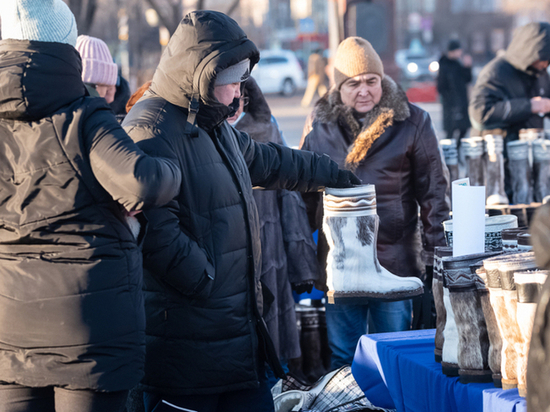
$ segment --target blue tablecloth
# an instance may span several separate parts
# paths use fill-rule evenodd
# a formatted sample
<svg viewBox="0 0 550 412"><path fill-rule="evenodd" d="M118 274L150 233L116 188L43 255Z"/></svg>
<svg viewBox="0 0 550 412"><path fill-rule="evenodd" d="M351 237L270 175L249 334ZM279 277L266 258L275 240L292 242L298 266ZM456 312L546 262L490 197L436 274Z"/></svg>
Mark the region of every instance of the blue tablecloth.
<svg viewBox="0 0 550 412"><path fill-rule="evenodd" d="M526 412L526 400L519 396L517 389L503 391L494 387L492 383L484 384L461 384L457 378L449 378L441 372L441 365L434 360L434 342L435 330L427 330L365 335L359 341L352 366L353 375L369 400L376 406L395 409L400 412Z"/></svg>

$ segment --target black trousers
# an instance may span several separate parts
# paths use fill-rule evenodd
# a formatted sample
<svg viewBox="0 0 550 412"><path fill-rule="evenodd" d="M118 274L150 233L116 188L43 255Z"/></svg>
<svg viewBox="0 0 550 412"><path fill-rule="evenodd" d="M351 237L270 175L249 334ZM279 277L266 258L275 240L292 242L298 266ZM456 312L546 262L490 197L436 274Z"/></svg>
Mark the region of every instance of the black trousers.
<svg viewBox="0 0 550 412"><path fill-rule="evenodd" d="M55 387L32 388L13 384L4 384L0 383L0 411L5 412L123 412L125 407L128 391L110 392L98 392L90 390L71 390Z"/></svg>

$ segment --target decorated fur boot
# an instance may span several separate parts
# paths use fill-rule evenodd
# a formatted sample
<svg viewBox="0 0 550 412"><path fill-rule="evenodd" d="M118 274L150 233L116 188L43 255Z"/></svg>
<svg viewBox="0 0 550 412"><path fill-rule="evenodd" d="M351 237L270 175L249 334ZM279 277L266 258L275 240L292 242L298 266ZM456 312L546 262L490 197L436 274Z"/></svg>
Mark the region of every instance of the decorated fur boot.
<svg viewBox="0 0 550 412"><path fill-rule="evenodd" d="M459 171L458 152L456 139L443 139L439 141L443 151L445 162L450 174L450 180L451 182L459 178Z"/></svg>
<svg viewBox="0 0 550 412"><path fill-rule="evenodd" d="M509 202L505 191L504 182L504 166L503 149L504 145L502 136L498 135L484 135L486 154L485 170L487 205L509 204Z"/></svg>
<svg viewBox="0 0 550 412"><path fill-rule="evenodd" d="M502 338L495 314L491 305L489 290L487 286L487 275L484 267L482 263L481 267L475 269L476 274L482 281L476 283L477 291L480 301L487 329L487 332L489 340L488 365L491 370L493 382L496 387L502 387L501 378L501 364Z"/></svg>
<svg viewBox="0 0 550 412"><path fill-rule="evenodd" d="M524 233L528 231L528 226L521 226L523 227L504 229L502 231L502 249L504 253L513 253L518 252L518 235Z"/></svg>
<svg viewBox="0 0 550 412"><path fill-rule="evenodd" d="M506 260L499 263L498 268L500 274L505 306L505 317L501 323L511 330L505 334L509 340L508 345L513 345L516 353L516 362L510 362L502 367L508 371L512 371L511 382L512 385L519 385L518 377L519 365L521 361L522 336L517 317L517 293L514 278L515 272L536 269L534 254L530 256L521 258L517 260ZM507 389L507 381L503 375L503 389Z"/></svg>
<svg viewBox="0 0 550 412"><path fill-rule="evenodd" d="M527 392L526 381L528 352L530 344L535 314L539 298L540 291L548 276L548 271L529 271L525 272L515 272L514 278L517 294L517 319L521 335L521 340L518 352L518 389L520 396L525 397Z"/></svg>
<svg viewBox="0 0 550 412"><path fill-rule="evenodd" d="M465 156L466 164L466 177L470 177L470 184L473 186L484 186L484 178L483 171L484 173L483 158L484 148L483 139L480 137L471 137L462 139L462 145Z"/></svg>
<svg viewBox="0 0 550 412"><path fill-rule="evenodd" d="M436 362L442 363L442 353L444 338L444 331L446 320L446 312L443 297L443 266L442 259L443 257L452 256L452 247L435 247L434 252L434 263L432 288L436 313L436 323L435 346L434 354Z"/></svg>
<svg viewBox="0 0 550 412"><path fill-rule="evenodd" d="M528 141L512 141L507 143L508 159L508 166L513 194L512 204L529 204L533 202L532 185L532 175L530 161L529 163L530 146Z"/></svg>
<svg viewBox="0 0 550 412"><path fill-rule="evenodd" d="M456 359L459 370L460 382L464 383L477 382L492 382L492 373L488 365L489 339L476 283L481 282L478 276L472 274L470 266L484 259L495 255L496 253L483 253L454 257L448 257L443 259L445 281L449 291L449 298L454 315L457 332ZM447 339L445 339L444 348L447 344ZM443 360L446 362L445 351Z"/></svg>
<svg viewBox="0 0 550 412"><path fill-rule="evenodd" d="M534 198L535 202L542 202L544 198L550 194L550 141L545 139L539 139L532 142L533 158L534 186Z"/></svg>
<svg viewBox="0 0 550 412"><path fill-rule="evenodd" d="M329 289L327 296L329 303L339 303L356 304L361 303L368 299L377 299L387 301L393 301L405 299L422 294L424 285L420 279L412 277L400 277L393 274L380 265L377 256L377 241L379 218L376 212L376 198L374 185L364 185L359 187L344 189L327 188L324 197L324 209L323 228L329 247L329 252L327 258L327 285Z"/></svg>

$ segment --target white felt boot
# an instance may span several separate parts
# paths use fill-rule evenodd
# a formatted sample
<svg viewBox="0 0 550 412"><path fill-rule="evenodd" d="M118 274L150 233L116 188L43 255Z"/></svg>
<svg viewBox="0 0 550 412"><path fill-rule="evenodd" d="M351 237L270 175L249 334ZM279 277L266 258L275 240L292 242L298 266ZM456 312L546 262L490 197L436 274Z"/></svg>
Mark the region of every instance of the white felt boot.
<svg viewBox="0 0 550 412"><path fill-rule="evenodd" d="M330 249L327 258L327 285L329 289L327 295L329 303L358 303L366 299L376 299L388 301L407 299L423 293L423 285L420 279L413 277L400 277L393 274L381 266L378 260L376 251L379 218L376 212L376 198L374 185L365 185L359 187L347 189L333 189L327 188L324 198L324 210L323 229Z"/></svg>

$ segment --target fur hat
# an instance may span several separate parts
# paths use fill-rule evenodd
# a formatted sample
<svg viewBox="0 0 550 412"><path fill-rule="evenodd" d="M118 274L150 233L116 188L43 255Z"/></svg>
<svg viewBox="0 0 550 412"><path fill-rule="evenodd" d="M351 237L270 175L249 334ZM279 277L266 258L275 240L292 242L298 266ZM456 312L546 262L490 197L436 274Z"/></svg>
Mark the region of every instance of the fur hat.
<svg viewBox="0 0 550 412"><path fill-rule="evenodd" d="M218 73L215 82L215 86L221 86L234 83L238 83L246 81L248 79L250 72L250 60L247 58L238 63L227 68Z"/></svg>
<svg viewBox="0 0 550 412"><path fill-rule="evenodd" d="M84 83L98 84L110 86L116 86L118 75L118 66L114 63L107 45L100 39L90 36L82 35L77 38L76 47L81 56L83 65L82 78Z"/></svg>
<svg viewBox="0 0 550 412"><path fill-rule="evenodd" d="M334 80L336 88L339 90L342 84L348 79L362 74L371 73L377 74L384 79L384 69L381 59L372 46L368 41L360 37L349 37L339 44L334 61Z"/></svg>
<svg viewBox="0 0 550 412"><path fill-rule="evenodd" d="M2 39L32 40L35 41L64 43L75 46L77 39L77 28L75 19L73 14L67 5L61 0L0 0L0 15L2 22L1 29Z"/></svg>

